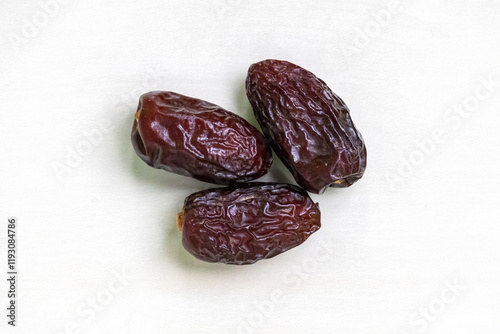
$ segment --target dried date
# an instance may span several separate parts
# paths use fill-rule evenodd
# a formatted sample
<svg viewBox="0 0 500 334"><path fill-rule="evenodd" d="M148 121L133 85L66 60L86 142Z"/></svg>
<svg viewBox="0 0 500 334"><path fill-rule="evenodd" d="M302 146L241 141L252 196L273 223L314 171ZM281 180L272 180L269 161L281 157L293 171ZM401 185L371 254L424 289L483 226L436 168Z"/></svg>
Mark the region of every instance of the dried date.
<svg viewBox="0 0 500 334"><path fill-rule="evenodd" d="M286 184L264 183L249 183L233 187L210 189L192 194L186 199L182 210L177 217L177 224L183 235L182 240L185 249L197 258L204 261L231 264L250 264L259 260L273 257L303 243L309 236L320 228L320 211L318 205L311 200L306 191L296 186Z"/></svg>
<svg viewBox="0 0 500 334"><path fill-rule="evenodd" d="M247 94L255 115L265 134L272 142L271 146L293 174L298 184L313 193L323 193L327 187L348 187L361 178L366 170L367 153L363 138L352 122L347 106L323 81L310 72L289 62L277 60L266 60L250 66L246 84Z"/></svg>
<svg viewBox="0 0 500 334"><path fill-rule="evenodd" d="M195 178L202 181L220 184L231 184L235 182L243 182L256 179L267 173L272 163L272 155L264 137L258 130L241 117L209 102L181 95L176 93L157 91L141 95L131 135L134 148L139 157L152 167Z"/></svg>

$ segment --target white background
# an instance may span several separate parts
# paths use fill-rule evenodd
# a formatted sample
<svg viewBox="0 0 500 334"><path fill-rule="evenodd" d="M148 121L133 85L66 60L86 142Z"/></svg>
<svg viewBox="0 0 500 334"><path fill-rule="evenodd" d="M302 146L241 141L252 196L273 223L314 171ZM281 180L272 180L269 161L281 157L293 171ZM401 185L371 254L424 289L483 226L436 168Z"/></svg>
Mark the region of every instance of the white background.
<svg viewBox="0 0 500 334"><path fill-rule="evenodd" d="M426 0L401 2L357 0L321 1L250 1L232 0L210 1L107 1L87 0L41 6L51 1L5 1L0 2L0 220L1 268L5 268L6 219L13 214L19 218L20 273L18 326L12 333L377 333L465 333L500 334L500 179L499 175L500 119L500 2L496 0ZM138 95L155 89L170 90L214 102L255 122L244 92L244 81L249 64L268 58L286 59L313 71L346 101L368 147L368 168L364 178L350 189L332 189L322 196L311 196L322 205L323 227L303 245L275 258L244 267L207 264L193 259L182 247L174 219L187 195L212 185L152 169L135 156L129 137ZM281 163L276 162L266 180L293 182ZM1 279L1 333L6 332L6 281Z"/></svg>

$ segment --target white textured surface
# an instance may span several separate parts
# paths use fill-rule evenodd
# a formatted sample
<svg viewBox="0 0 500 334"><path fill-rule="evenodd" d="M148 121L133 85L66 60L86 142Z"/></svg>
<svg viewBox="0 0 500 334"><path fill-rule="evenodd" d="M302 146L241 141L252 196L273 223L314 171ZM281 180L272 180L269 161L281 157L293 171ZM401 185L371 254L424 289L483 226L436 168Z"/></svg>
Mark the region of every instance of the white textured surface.
<svg viewBox="0 0 500 334"><path fill-rule="evenodd" d="M19 326L12 333L318 333L365 334L463 333L500 334L500 245L499 149L500 145L500 87L482 87L482 77L500 81L500 2L496 0L404 1L378 32L376 17L390 2L361 0L317 1L180 1L107 1L87 0L62 4L42 27L29 32L28 22L45 19L38 1L1 1L0 6L0 181L0 218L3 226L7 216L19 216L20 270ZM367 142L369 165L365 177L351 189L333 190L313 198L321 203L324 227L302 246L276 258L245 268L199 263L184 252L173 221L186 195L211 186L149 168L136 157L128 138L138 94L153 89L171 90L211 101L252 120L244 92L244 80L249 64L267 58L286 59L305 67L324 79L350 106L354 120ZM66 164L67 149L85 149L85 135L99 129L104 121L113 125L82 160L70 161L75 167L58 179L54 163ZM444 140L420 162L417 143L430 140L436 128L444 132ZM482 101L469 115L461 116L451 109L463 102L472 103L477 87ZM396 175L403 159L418 163L392 188L386 177ZM131 277L107 304L105 289L120 287L112 271L124 271ZM279 162L264 180L291 180ZM467 287L455 296L447 290L446 279ZM371 29L371 38L356 38L357 29ZM0 228L1 254L5 254L5 227ZM2 278L0 302L6 306L5 283ZM0 332L7 332L2 310ZM25 38L17 50L11 40ZM97 297L98 303L94 312L90 303ZM428 320L420 314L430 308Z"/></svg>

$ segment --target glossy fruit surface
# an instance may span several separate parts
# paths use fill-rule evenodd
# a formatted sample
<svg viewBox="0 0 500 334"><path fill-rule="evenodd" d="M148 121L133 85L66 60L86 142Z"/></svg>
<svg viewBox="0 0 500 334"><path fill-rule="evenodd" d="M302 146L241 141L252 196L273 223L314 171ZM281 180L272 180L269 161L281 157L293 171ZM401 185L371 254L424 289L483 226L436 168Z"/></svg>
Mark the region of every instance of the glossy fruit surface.
<svg viewBox="0 0 500 334"><path fill-rule="evenodd" d="M185 201L183 209L178 215L177 224L183 235L183 244L186 250L197 258L204 261L231 264L250 264L259 260L273 257L303 243L309 236L320 228L320 211L318 205L311 200L306 191L296 186L286 184L264 183L247 183L239 186L206 190L192 194Z"/></svg>
<svg viewBox="0 0 500 334"><path fill-rule="evenodd" d="M141 96L131 135L134 148L139 157L149 165L153 167L182 175L189 176L202 181L225 185L257 179L267 173L272 163L272 155L264 137L258 130L241 117L209 102L171 92L156 91L147 93Z"/></svg>
<svg viewBox="0 0 500 334"><path fill-rule="evenodd" d="M323 193L327 187L348 187L361 178L366 170L367 154L363 138L352 122L348 107L323 81L310 72L287 61L273 60L266 60L250 66L246 84L247 94L255 115L265 134L272 142L271 146L293 174L298 184L312 193Z"/></svg>

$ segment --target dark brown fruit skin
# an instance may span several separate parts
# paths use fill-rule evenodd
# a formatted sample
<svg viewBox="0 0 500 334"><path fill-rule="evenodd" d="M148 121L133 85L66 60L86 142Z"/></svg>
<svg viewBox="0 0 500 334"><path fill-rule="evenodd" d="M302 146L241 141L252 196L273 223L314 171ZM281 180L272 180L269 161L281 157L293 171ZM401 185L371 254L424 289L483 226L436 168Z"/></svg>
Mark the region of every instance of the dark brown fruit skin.
<svg viewBox="0 0 500 334"><path fill-rule="evenodd" d="M234 187L211 189L192 194L185 201L183 209L177 218L177 223L183 234L183 244L186 250L197 258L204 261L239 265L250 264L262 259L271 258L303 243L309 236L320 228L320 211L318 205L313 202L306 191L296 186L286 184L266 183L249 183Z"/></svg>
<svg viewBox="0 0 500 334"><path fill-rule="evenodd" d="M155 91L141 95L131 135L134 148L139 157L149 165L153 167L186 176L190 176L201 181L227 185L236 182L243 182L256 179L267 173L272 163L272 155L264 137L258 130L241 117L218 106L205 101L170 92Z"/></svg>
<svg viewBox="0 0 500 334"><path fill-rule="evenodd" d="M321 194L328 187L348 187L361 178L366 168L367 154L363 138L352 122L347 106L323 81L310 72L287 61L273 60L266 60L250 66L246 83L247 94L255 115L265 134L272 142L271 146L293 174L298 184L310 192Z"/></svg>

